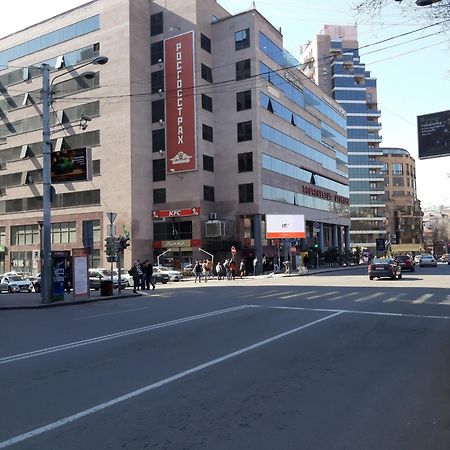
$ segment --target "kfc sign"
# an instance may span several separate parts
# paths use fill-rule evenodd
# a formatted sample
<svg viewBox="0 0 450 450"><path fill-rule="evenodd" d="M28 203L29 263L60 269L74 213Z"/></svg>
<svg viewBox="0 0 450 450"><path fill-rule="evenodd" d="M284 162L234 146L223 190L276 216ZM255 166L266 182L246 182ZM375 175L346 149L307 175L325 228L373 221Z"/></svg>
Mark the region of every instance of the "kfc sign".
<svg viewBox="0 0 450 450"><path fill-rule="evenodd" d="M164 40L166 108L166 139L167 147L166 166L167 174L196 170L195 110L194 87L194 54L193 50L194 40L193 31Z"/></svg>
<svg viewBox="0 0 450 450"><path fill-rule="evenodd" d="M193 207L195 208L190 208L170 210L153 211L152 214L152 218L155 219L173 217L177 217L198 216L200 213L200 208L197 208Z"/></svg>

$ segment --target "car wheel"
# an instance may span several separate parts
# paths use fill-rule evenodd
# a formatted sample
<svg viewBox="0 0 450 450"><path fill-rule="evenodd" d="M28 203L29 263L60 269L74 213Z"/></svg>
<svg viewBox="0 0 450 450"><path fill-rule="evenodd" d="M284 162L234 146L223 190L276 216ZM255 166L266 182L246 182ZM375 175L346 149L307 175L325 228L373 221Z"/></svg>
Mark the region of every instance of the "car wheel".
<svg viewBox="0 0 450 450"><path fill-rule="evenodd" d="M398 274L398 279L402 279L402 274L400 274L402 273Z"/></svg>
<svg viewBox="0 0 450 450"><path fill-rule="evenodd" d="M8 293L12 293L12 290L10 286L8 286Z"/></svg>
<svg viewBox="0 0 450 450"><path fill-rule="evenodd" d="M369 276L369 280L373 280L375 278L373 276Z"/></svg>
<svg viewBox="0 0 450 450"><path fill-rule="evenodd" d="M41 289L40 290L40 286L39 284L35 284L34 286L34 290L36 293L40 293Z"/></svg>
<svg viewBox="0 0 450 450"><path fill-rule="evenodd" d="M390 278L393 280L395 280L396 276L394 275L393 274Z"/></svg>
<svg viewBox="0 0 450 450"><path fill-rule="evenodd" d="M162 284L167 284L168 282L168 280L164 280L163 279Z"/></svg>

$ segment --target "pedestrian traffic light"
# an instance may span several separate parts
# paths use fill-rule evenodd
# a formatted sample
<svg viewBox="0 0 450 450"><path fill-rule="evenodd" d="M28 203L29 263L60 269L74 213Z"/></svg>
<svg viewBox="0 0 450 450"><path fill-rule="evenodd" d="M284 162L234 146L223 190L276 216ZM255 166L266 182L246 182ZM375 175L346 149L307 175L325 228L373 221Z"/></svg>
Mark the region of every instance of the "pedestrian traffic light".
<svg viewBox="0 0 450 450"><path fill-rule="evenodd" d="M314 251L317 251L319 248L319 244L316 238L313 243L313 247Z"/></svg>
<svg viewBox="0 0 450 450"><path fill-rule="evenodd" d="M120 248L125 249L130 245L130 238L125 236L120 236L119 238Z"/></svg>

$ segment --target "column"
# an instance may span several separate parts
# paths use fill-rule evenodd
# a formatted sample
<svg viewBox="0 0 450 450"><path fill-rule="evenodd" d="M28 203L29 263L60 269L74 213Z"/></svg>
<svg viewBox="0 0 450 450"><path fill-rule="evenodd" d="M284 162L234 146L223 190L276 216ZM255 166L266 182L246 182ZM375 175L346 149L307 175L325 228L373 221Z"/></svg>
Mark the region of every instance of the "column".
<svg viewBox="0 0 450 450"><path fill-rule="evenodd" d="M319 224L319 241L318 239L319 247L320 251L323 252L324 250L324 225L321 221Z"/></svg>
<svg viewBox="0 0 450 450"><path fill-rule="evenodd" d="M332 233L332 245L333 249L338 249L339 252L338 234L338 227L335 223L333 226Z"/></svg>
<svg viewBox="0 0 450 450"><path fill-rule="evenodd" d="M344 233L345 251L346 253L350 253L351 249L350 242L350 235L349 230L350 232L349 226L344 226Z"/></svg>
<svg viewBox="0 0 450 450"><path fill-rule="evenodd" d="M257 275L262 274L262 247L261 224L261 215L256 213L253 217L253 229L254 239L255 257L257 257L258 261Z"/></svg>

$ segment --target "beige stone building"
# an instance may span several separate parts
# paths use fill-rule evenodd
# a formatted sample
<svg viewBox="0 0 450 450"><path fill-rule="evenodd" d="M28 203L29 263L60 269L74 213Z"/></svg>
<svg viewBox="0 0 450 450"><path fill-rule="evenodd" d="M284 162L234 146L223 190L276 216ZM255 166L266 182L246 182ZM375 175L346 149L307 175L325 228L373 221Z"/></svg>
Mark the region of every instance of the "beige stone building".
<svg viewBox="0 0 450 450"><path fill-rule="evenodd" d="M382 173L385 179L385 194L386 210L387 238L391 243L391 248L394 253L401 252L418 252L423 246L423 225L422 221L423 213L417 196L415 160L406 149L398 148L379 148L383 153L382 159L383 165Z"/></svg>
<svg viewBox="0 0 450 450"><path fill-rule="evenodd" d="M109 233L107 212L117 213L115 235L130 233L131 245L125 252L125 267L135 259L153 258L164 253L177 268L205 255L200 248L220 258L228 255L233 244L242 258L258 255L275 256L278 243L265 239L265 214L300 214L305 216L306 237L295 243L298 250L304 250L317 238L322 250L333 247L341 249L349 243L348 184L346 121L345 111L297 69L295 60L283 49L282 34L255 10L232 16L214 0L96 0L1 39L0 53L0 272L14 269L36 274L40 263L39 223L42 219L42 143L41 63L52 65L51 139L54 154L70 154L73 149L90 148L92 177L61 182L53 179L55 193L52 205L52 249L68 251L88 245L91 249L91 266L105 266L104 240ZM89 63L100 54L110 59L104 67Z"/></svg>

